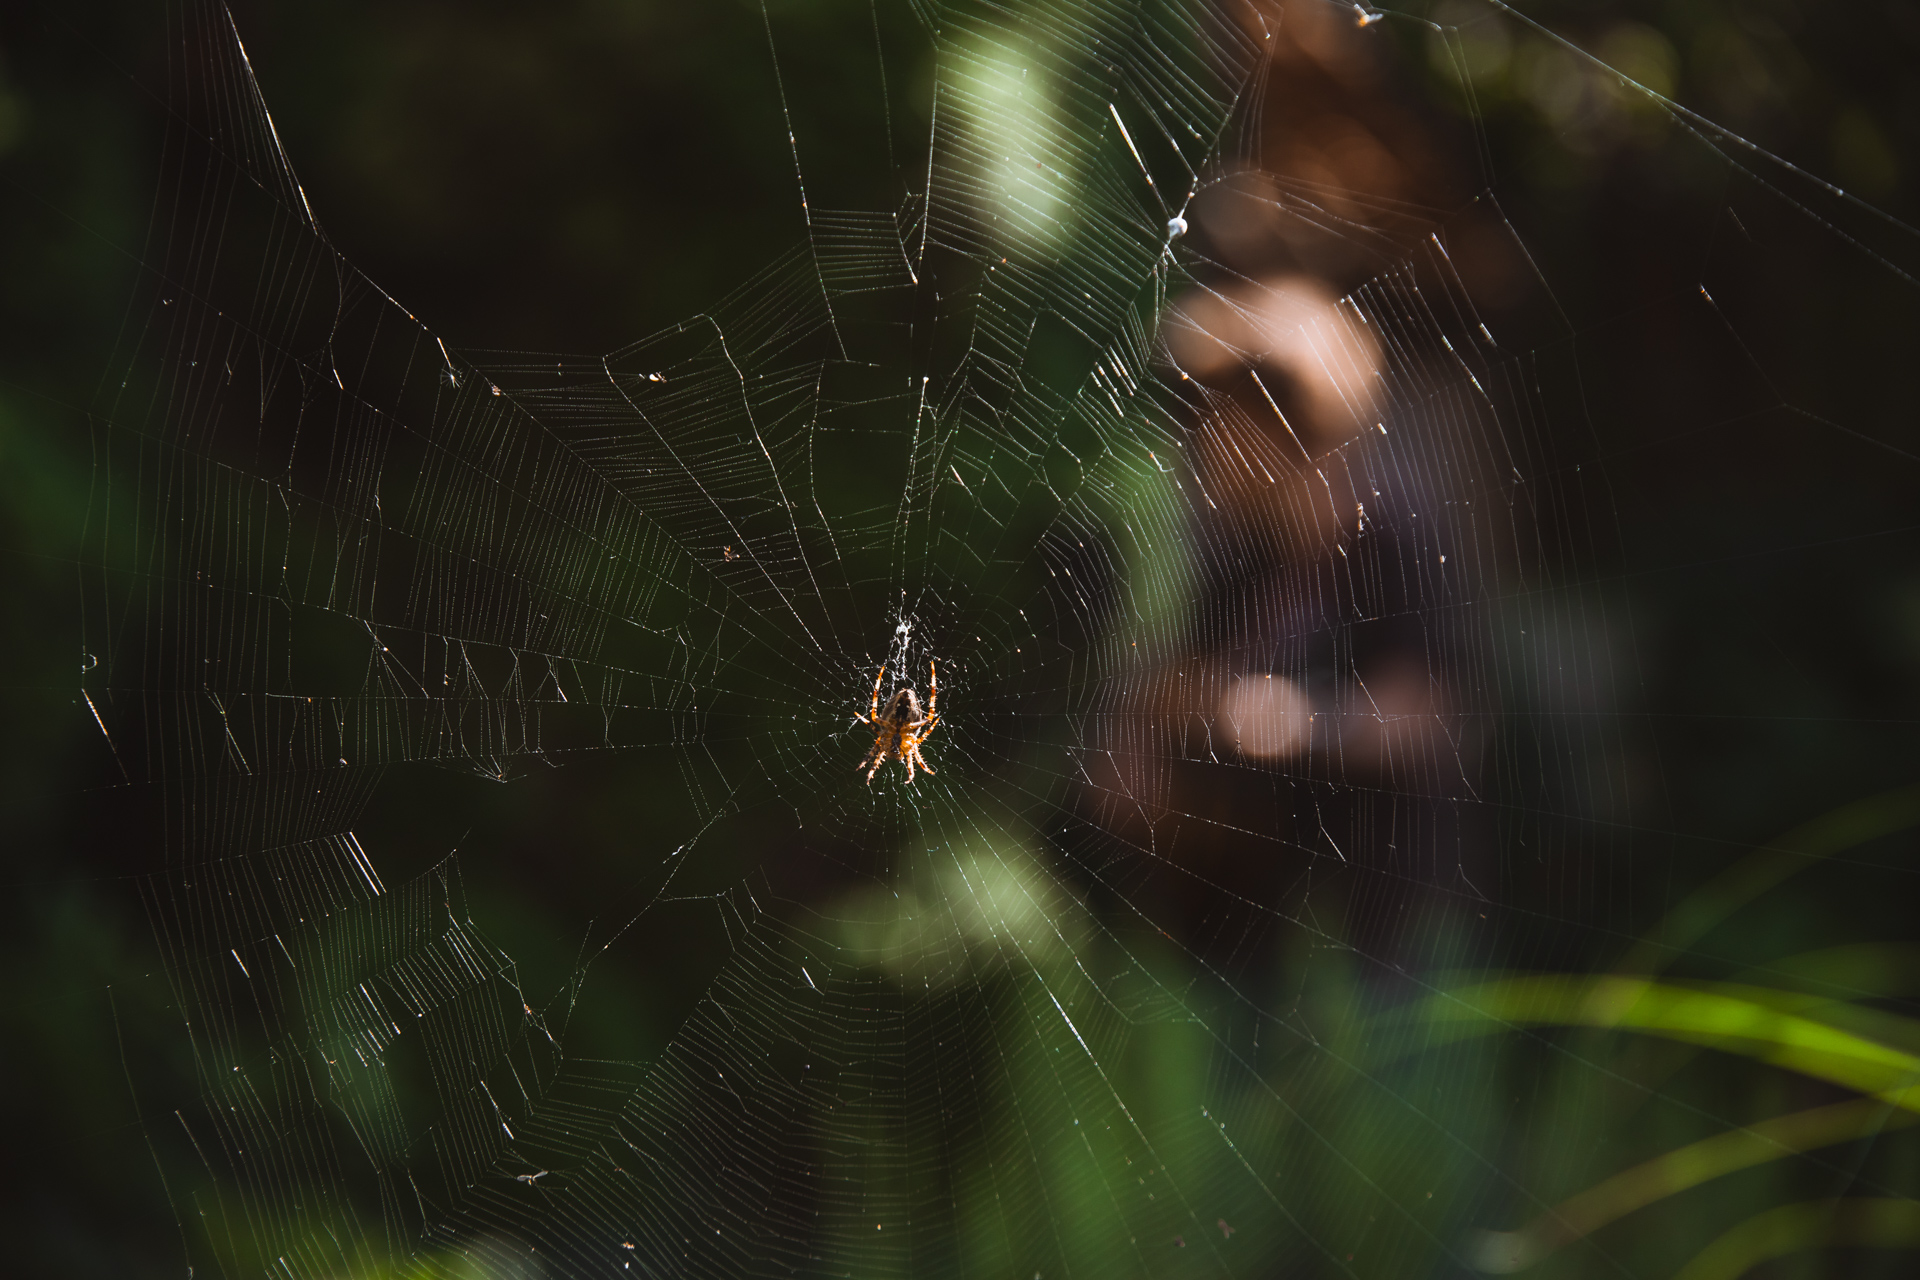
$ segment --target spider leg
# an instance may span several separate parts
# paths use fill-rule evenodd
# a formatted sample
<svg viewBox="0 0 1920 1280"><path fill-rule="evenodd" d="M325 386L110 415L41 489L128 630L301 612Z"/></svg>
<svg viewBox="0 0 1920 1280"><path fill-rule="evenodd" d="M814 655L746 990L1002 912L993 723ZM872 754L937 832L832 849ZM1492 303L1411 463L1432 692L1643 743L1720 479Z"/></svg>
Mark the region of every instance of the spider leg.
<svg viewBox="0 0 1920 1280"><path fill-rule="evenodd" d="M937 665L930 659L930 693L927 711L929 722L937 720Z"/></svg>
<svg viewBox="0 0 1920 1280"><path fill-rule="evenodd" d="M919 748L931 733L937 722L937 718L931 718L921 723L919 733L903 732L901 739L901 755L908 765L910 782L916 763L918 768L931 775L935 773L920 754Z"/></svg>
<svg viewBox="0 0 1920 1280"><path fill-rule="evenodd" d="M884 677L885 667L884 662L876 677L872 698L872 703L869 716L865 718L870 722L877 723L879 710L878 695Z"/></svg>
<svg viewBox="0 0 1920 1280"><path fill-rule="evenodd" d="M937 716L918 723L919 732L903 734L902 741L903 751L912 753L913 757L918 760L920 768L931 774L934 772L919 754L919 746L926 741L937 724Z"/></svg>

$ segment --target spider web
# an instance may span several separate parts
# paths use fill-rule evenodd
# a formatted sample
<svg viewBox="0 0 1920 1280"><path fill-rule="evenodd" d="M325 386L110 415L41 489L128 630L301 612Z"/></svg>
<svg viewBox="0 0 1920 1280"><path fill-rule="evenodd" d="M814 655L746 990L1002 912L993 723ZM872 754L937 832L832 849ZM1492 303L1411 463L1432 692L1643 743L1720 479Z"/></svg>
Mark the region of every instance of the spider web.
<svg viewBox="0 0 1920 1280"><path fill-rule="evenodd" d="M1092 1275L1409 1273L1469 1261L1464 1227L1544 1203L1500 1157L1498 1117L1511 1092L1483 1042L1427 1045L1386 1016L1455 970L1586 965L1637 925L1604 889L1662 821L1637 726L1622 517L1596 421L1645 390L1591 387L1582 368L1609 331L1550 305L1524 335L1490 326L1450 247L1471 218L1526 261L1492 193L1459 215L1255 167L1278 9L1039 0L1023 6L914 3L880 44L897 203L842 207L794 121L837 88L767 47L796 175L794 238L710 309L601 356L456 345L336 250L280 141L231 17L191 4L170 27L169 129L141 287L100 399L84 581L88 703L157 851L142 881L198 1092L164 1099L158 1071L135 1085L191 1265L231 1274ZM554 881L570 877L584 813L622 828L616 889L591 904L556 896L557 940L506 946L476 885L499 803L527 814ZM1631 84L1625 87L1752 200L1912 283L1842 199ZM1733 416L1782 403L1712 291L1661 312ZM937 663L941 720L913 785L897 763L862 781L870 690L918 689ZM1339 286L1236 270L1220 245L1250 216L1338 266ZM607 1052L596 1024L671 1009L657 1052ZM1348 6L1295 7L1286 20L1387 31ZM925 102L901 89L922 58L933 68Z"/></svg>

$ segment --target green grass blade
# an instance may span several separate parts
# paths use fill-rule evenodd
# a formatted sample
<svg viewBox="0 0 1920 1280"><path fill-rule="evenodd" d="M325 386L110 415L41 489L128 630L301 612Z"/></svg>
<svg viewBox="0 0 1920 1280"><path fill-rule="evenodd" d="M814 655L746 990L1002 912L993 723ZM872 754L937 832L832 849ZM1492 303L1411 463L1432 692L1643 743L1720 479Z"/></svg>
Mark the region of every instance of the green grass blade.
<svg viewBox="0 0 1920 1280"><path fill-rule="evenodd" d="M1676 1274L1675 1280L1735 1280L1762 1263L1794 1252L1823 1247L1920 1248L1920 1202L1893 1197L1811 1201L1781 1206L1752 1217L1718 1237Z"/></svg>
<svg viewBox="0 0 1920 1280"><path fill-rule="evenodd" d="M1862 1099L1843 1102L1789 1114L1692 1143L1621 1172L1562 1202L1514 1232L1482 1232L1475 1242L1476 1266L1485 1273L1508 1274L1532 1265L1554 1251L1642 1207L1715 1178L1784 1157L1920 1123L1920 1114L1891 1108L1877 1100Z"/></svg>
<svg viewBox="0 0 1920 1280"><path fill-rule="evenodd" d="M1592 979L1568 975L1537 975L1490 982L1446 992L1421 1002L1420 1018L1444 1040L1528 1025L1561 1025L1638 1031L1737 1054L1859 1091L1906 1110L1920 1111L1920 1057L1824 1023L1740 995L1615 976Z"/></svg>
<svg viewBox="0 0 1920 1280"><path fill-rule="evenodd" d="M1620 968L1628 972L1658 972L1671 957L1681 953L1745 905L1798 872L1858 845L1920 824L1920 784L1914 784L1850 803L1790 830L1714 877L1687 897L1621 959Z"/></svg>

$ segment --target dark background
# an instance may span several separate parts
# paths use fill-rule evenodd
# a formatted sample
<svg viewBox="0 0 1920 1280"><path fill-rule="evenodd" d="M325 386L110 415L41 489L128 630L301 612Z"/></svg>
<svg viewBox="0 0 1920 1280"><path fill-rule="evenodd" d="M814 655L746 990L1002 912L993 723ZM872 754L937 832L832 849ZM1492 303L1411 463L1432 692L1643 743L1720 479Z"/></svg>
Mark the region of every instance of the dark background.
<svg viewBox="0 0 1920 1280"><path fill-rule="evenodd" d="M1633 107L1569 108L1555 95L1568 77L1518 25L1496 40L1475 8L1444 12L1477 75L1471 111L1439 41L1413 22L1387 22L1363 75L1285 32L1255 150L1265 166L1414 204L1457 236L1469 285L1508 344L1558 352L1577 334L1584 382L1556 392L1570 451L1606 473L1613 528L1581 531L1580 575L1613 604L1601 646L1615 666L1592 704L1630 739L1636 803L1616 821L1583 821L1577 857L1521 887L1546 914L1608 913L1624 936L1753 844L1837 806L1912 780L1920 715L1920 532L1915 209L1920 153L1920 19L1911 5L1777 3L1541 4L1525 12L1799 170L1734 146L1718 161L1695 134ZM129 876L149 866L134 837L100 819L119 774L83 701L75 557L94 468L86 422L140 276L166 100L166 52L145 5L12 6L0 20L0 639L0 808L6 819L4 1095L14 1184L5 1209L12 1254L36 1274L172 1274L174 1218L130 1101L125 1045L166 1044L169 1001ZM599 353L656 330L736 286L800 231L793 170L757 7L596 2L552 5L237 4L233 16L317 219L344 255L451 341L479 348ZM1910 839L1856 848L1699 946L1698 964L1716 971L1828 942L1915 941ZM532 990L563 981L569 922L619 877L615 867L541 864L507 797L475 816L499 855L470 887L494 937L523 960ZM891 209L908 190L930 68L888 18L898 166L877 165L865 107L809 100L807 179L847 204ZM875 31L864 4L770 5L781 59L860 89L870 84ZM618 978L654 1001L642 1016L576 1024L585 1045L638 1060L658 1051L695 993ZM632 977L696 944L668 927L629 963ZM1531 287L1489 209L1495 201L1549 286ZM1707 324L1693 299L1708 280L1725 326ZM1242 269L1282 261L1285 248L1254 245Z"/></svg>

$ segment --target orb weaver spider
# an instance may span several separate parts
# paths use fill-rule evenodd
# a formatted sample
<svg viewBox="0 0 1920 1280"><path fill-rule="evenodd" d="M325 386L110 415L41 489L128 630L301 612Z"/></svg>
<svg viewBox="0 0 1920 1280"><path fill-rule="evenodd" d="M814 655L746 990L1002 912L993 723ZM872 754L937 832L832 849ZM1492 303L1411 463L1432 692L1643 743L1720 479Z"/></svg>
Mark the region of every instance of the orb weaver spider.
<svg viewBox="0 0 1920 1280"><path fill-rule="evenodd" d="M930 661L930 695L924 716L915 690L910 685L897 690L882 710L878 697L886 668L883 663L875 681L870 712L860 717L862 721L875 725L878 730L874 744L855 770L866 767L869 786L878 768L890 759L898 759L906 765L909 783L913 781L916 766L930 775L936 774L920 754L919 747L933 732L939 721L937 714L937 667Z"/></svg>

